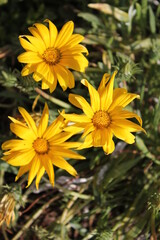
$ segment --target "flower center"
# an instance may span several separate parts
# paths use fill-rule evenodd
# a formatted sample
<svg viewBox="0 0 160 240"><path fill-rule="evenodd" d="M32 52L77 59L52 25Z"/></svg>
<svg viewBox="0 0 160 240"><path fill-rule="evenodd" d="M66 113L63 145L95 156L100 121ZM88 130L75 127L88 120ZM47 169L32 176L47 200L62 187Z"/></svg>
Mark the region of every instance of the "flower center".
<svg viewBox="0 0 160 240"><path fill-rule="evenodd" d="M101 111L97 111L94 115L92 121L94 126L98 128L107 128L111 121L109 114L107 112L100 110Z"/></svg>
<svg viewBox="0 0 160 240"><path fill-rule="evenodd" d="M38 138L34 141L33 146L33 147L38 154L43 154L47 153L49 149L49 145L47 141L48 140L46 140L42 138Z"/></svg>
<svg viewBox="0 0 160 240"><path fill-rule="evenodd" d="M52 47L53 48L47 48L44 52L42 56L43 58L46 62L47 63L53 65L57 64L60 60L61 56L60 50L56 48Z"/></svg>

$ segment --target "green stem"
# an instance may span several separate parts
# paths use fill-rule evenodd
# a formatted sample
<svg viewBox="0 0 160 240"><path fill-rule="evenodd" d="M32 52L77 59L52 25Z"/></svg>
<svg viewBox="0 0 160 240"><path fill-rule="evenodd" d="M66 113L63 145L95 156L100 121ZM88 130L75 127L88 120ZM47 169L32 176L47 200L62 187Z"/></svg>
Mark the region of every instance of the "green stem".
<svg viewBox="0 0 160 240"><path fill-rule="evenodd" d="M61 107L69 109L70 107L70 105L60 100L55 98L44 92L40 89L36 87L35 90L36 92L46 99L52 102L57 105L61 106Z"/></svg>

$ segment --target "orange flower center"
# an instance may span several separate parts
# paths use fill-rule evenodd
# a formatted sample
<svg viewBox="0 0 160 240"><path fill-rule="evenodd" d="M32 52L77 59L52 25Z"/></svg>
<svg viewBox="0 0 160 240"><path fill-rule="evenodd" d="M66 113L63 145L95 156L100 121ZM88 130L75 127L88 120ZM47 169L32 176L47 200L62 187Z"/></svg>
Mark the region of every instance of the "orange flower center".
<svg viewBox="0 0 160 240"><path fill-rule="evenodd" d="M47 48L44 52L42 56L46 63L53 65L57 64L60 60L61 56L60 50L56 48L52 47L51 48Z"/></svg>
<svg viewBox="0 0 160 240"><path fill-rule="evenodd" d="M33 146L33 147L38 154L44 154L48 152L49 148L49 146L48 141L42 138L38 138L34 141Z"/></svg>
<svg viewBox="0 0 160 240"><path fill-rule="evenodd" d="M101 111L97 111L94 115L92 121L94 126L98 128L107 128L111 121L109 114L107 112L100 110Z"/></svg>

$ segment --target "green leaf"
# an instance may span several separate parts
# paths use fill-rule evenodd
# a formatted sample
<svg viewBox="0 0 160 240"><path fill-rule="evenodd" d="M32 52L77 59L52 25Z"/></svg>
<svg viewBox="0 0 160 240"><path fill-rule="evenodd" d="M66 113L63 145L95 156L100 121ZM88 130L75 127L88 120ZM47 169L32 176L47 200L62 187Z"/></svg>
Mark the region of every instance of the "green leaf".
<svg viewBox="0 0 160 240"><path fill-rule="evenodd" d="M112 6L108 4L102 3L91 3L87 5L89 6L88 7L99 10L100 11L108 15L111 15L117 19L118 21L127 22L129 21L129 18L128 13L127 13L123 11L118 8Z"/></svg>
<svg viewBox="0 0 160 240"><path fill-rule="evenodd" d="M149 18L150 28L152 33L155 34L156 30L156 21L153 10L152 9L150 5L149 7Z"/></svg>
<svg viewBox="0 0 160 240"><path fill-rule="evenodd" d="M83 18L85 20L91 23L94 28L98 28L97 27L102 25L102 23L100 19L93 14L85 12L83 13L79 13L78 16Z"/></svg>

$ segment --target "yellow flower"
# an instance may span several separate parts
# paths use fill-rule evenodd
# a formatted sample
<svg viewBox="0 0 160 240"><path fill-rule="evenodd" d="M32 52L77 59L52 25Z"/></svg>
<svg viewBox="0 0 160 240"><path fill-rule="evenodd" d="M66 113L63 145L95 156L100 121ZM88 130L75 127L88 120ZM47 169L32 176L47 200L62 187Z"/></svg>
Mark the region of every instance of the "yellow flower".
<svg viewBox="0 0 160 240"><path fill-rule="evenodd" d="M75 114L62 114L66 119L75 123L74 125L63 129L68 132L73 132L77 133L84 130L82 137L83 139L85 136L85 141L78 149L86 148L94 146L95 147L103 147L103 150L108 154L112 153L115 149L115 145L113 139L113 135L122 140L130 144L135 143L135 136L130 132L145 131L142 127L142 121L140 117L136 114L129 111L122 109L125 107L132 101L137 97L139 100L139 95L130 93L128 93L126 89L122 88L117 88L113 90L114 80L116 72L115 71L110 79L110 74L104 74L104 75L97 91L87 80L84 79L80 82L87 87L89 91L91 104L90 104L82 97L78 95L74 94L69 94L69 101L74 105L82 110L85 113L81 115ZM129 118L136 118L140 125L127 120Z"/></svg>
<svg viewBox="0 0 160 240"><path fill-rule="evenodd" d="M54 172L53 165L66 170L72 175L76 177L77 173L76 171L63 157L79 159L84 159L84 157L68 149L76 147L80 144L79 143L73 142L64 142L67 140L74 134L72 133L63 132L63 128L66 124L62 116L60 116L48 127L49 110L46 103L38 126L37 127L33 119L27 111L23 108L19 106L19 111L26 123L26 124L21 121L17 120L12 117L9 117L12 122L10 126L11 131L21 139L14 139L6 141L2 145L2 150L9 150L5 152L3 158L1 159L6 161L10 164L14 166L20 166L20 167L16 180L20 177L25 173L29 171L28 179L28 183L27 187L30 185L35 177L36 175L36 186L38 190L40 180L45 172L46 171L49 177L51 184L54 185Z"/></svg>
<svg viewBox="0 0 160 240"><path fill-rule="evenodd" d="M9 225L11 220L14 221L15 217L14 209L16 201L15 203L15 200L13 194L8 193L4 195L0 200L0 227L4 221L6 222L9 227Z"/></svg>
<svg viewBox="0 0 160 240"><path fill-rule="evenodd" d="M43 24L39 23L35 23L33 27L29 27L29 30L33 36L27 35L23 35L19 37L20 42L22 46L26 51L18 56L18 61L27 64L22 70L22 77L33 73L33 77L36 82L42 80L42 89L50 89L51 93L55 90L57 83L57 79L64 92L68 87L73 88L75 84L74 80L74 76L68 68L70 68L77 71L84 72L86 67L88 66L88 60L84 57L82 53L88 53L87 49L83 45L78 44L85 38L79 34L73 34L74 24L72 21L67 22L62 28L58 34L58 32L56 27L49 19L44 20L49 24L49 29Z"/></svg>

